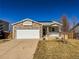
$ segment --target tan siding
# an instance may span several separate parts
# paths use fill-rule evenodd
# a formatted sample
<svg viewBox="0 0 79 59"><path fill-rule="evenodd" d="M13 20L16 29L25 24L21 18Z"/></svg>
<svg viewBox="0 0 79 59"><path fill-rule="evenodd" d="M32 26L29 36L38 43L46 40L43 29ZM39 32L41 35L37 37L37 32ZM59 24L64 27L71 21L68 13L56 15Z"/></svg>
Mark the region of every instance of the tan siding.
<svg viewBox="0 0 79 59"><path fill-rule="evenodd" d="M38 23L32 22L32 25L23 25L23 21L22 23L19 23L13 26L13 37L15 40L16 34L16 29L39 29L40 31L40 35L42 38L42 25Z"/></svg>

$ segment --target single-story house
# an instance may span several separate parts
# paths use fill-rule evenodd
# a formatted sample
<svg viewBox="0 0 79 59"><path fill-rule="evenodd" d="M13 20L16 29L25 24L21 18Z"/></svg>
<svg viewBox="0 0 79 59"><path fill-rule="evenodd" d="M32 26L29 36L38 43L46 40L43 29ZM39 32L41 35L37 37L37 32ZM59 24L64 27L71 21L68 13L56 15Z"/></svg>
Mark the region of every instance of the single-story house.
<svg viewBox="0 0 79 59"><path fill-rule="evenodd" d="M79 23L77 24L69 31L73 32L73 38L75 39L79 39Z"/></svg>
<svg viewBox="0 0 79 59"><path fill-rule="evenodd" d="M1 19L0 22L0 39L3 39L7 37L8 36L9 28L10 25L9 22L5 21Z"/></svg>
<svg viewBox="0 0 79 59"><path fill-rule="evenodd" d="M13 30L12 29L13 33L13 39L39 39L45 36L46 35L50 35L55 37L60 35L62 24L58 22L54 21L35 21L31 19L27 18L28 19L24 19L18 22L12 24Z"/></svg>

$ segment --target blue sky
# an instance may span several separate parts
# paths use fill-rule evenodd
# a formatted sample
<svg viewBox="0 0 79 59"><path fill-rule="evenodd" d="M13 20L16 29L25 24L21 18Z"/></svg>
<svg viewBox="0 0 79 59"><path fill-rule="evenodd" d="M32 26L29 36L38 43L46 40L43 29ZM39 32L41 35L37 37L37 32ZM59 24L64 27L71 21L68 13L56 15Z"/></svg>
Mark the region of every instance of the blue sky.
<svg viewBox="0 0 79 59"><path fill-rule="evenodd" d="M56 19L58 21L61 19L59 18L63 15L66 15L68 17L69 21L72 21L72 17L75 16L77 17L77 22L79 22L79 0L0 0L0 19L3 19L9 21L11 23L13 23L22 19L26 18L30 18L36 20L42 20L46 21L44 20Z"/></svg>

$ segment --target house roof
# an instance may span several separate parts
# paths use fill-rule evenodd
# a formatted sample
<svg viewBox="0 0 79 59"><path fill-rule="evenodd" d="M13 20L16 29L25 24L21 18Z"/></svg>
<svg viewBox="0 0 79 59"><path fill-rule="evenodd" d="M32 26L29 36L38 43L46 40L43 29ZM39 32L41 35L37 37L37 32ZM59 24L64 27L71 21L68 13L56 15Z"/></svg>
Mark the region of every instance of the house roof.
<svg viewBox="0 0 79 59"><path fill-rule="evenodd" d="M51 25L56 24L62 25L62 23L55 21L53 21Z"/></svg>
<svg viewBox="0 0 79 59"><path fill-rule="evenodd" d="M46 21L48 20L44 21L37 21L39 22L43 25L49 25L53 22L51 21Z"/></svg>
<svg viewBox="0 0 79 59"><path fill-rule="evenodd" d="M13 25L23 22L28 20L34 22L39 23L37 24L47 25L58 24L63 25L61 23L54 21L35 21L31 19L27 18L22 20L12 24Z"/></svg>
<svg viewBox="0 0 79 59"><path fill-rule="evenodd" d="M45 21L37 21L40 22L53 22L48 20L47 20Z"/></svg>
<svg viewBox="0 0 79 59"><path fill-rule="evenodd" d="M55 24L62 25L60 22L54 21L50 21L52 22L41 22L41 24L46 25L51 25Z"/></svg>
<svg viewBox="0 0 79 59"><path fill-rule="evenodd" d="M74 26L72 26L74 27L70 29L70 31L74 30L78 25L79 27L79 23L78 23Z"/></svg>
<svg viewBox="0 0 79 59"><path fill-rule="evenodd" d="M25 18L27 19L24 19L15 23L11 24L14 25L15 25L22 22L30 20L29 21L35 22L40 24L42 24L29 18Z"/></svg>
<svg viewBox="0 0 79 59"><path fill-rule="evenodd" d="M0 22L1 22L10 23L6 21L5 21L1 19L0 18Z"/></svg>

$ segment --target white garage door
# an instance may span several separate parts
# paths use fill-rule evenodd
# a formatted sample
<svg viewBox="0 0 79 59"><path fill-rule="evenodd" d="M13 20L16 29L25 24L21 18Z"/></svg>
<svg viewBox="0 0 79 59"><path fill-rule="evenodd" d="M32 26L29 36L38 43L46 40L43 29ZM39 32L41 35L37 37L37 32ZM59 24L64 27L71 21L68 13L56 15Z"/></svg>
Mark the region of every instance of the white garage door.
<svg viewBox="0 0 79 59"><path fill-rule="evenodd" d="M36 29L32 30L16 30L16 39L39 39L40 37L40 30L34 30Z"/></svg>

